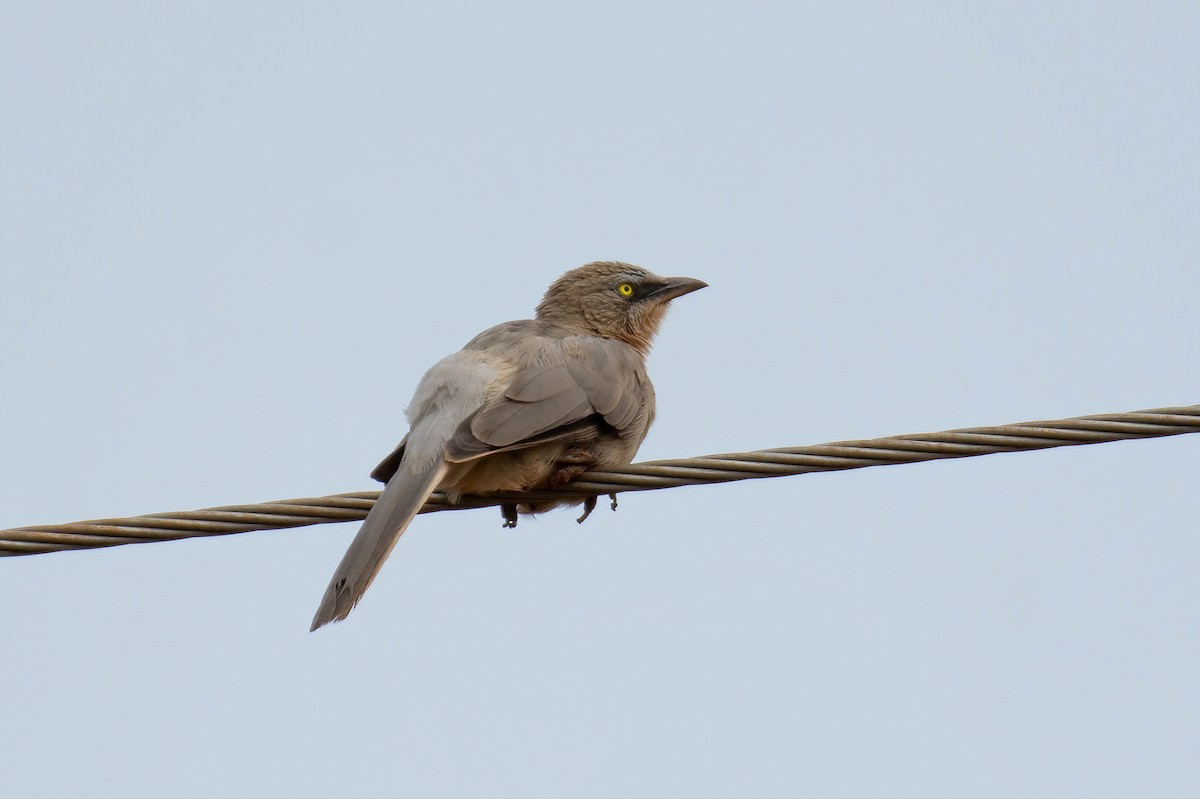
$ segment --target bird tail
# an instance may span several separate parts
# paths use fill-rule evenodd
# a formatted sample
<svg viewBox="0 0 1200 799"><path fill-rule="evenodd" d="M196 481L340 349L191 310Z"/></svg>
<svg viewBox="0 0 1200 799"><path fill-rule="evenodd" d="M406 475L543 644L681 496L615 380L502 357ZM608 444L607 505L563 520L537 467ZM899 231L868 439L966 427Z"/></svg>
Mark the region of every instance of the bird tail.
<svg viewBox="0 0 1200 799"><path fill-rule="evenodd" d="M334 574L314 617L310 632L331 622L344 620L364 594L402 534L445 475L450 466L441 457L415 473L403 467L391 478L369 513Z"/></svg>

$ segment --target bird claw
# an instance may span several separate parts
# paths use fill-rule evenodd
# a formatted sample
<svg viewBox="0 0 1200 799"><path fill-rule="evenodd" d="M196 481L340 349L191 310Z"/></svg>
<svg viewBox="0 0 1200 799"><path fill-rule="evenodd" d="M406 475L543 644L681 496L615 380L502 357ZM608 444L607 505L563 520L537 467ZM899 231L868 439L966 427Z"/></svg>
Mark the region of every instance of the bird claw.
<svg viewBox="0 0 1200 799"><path fill-rule="evenodd" d="M501 528L508 529L516 529L518 520L517 507L515 504L502 504L500 507L504 522Z"/></svg>
<svg viewBox="0 0 1200 799"><path fill-rule="evenodd" d="M598 496L590 496L585 499L583 504L584 512L576 521L581 524L587 519L595 508L597 504ZM617 496L615 492L608 494L611 501L611 510L616 511L618 507Z"/></svg>
<svg viewBox="0 0 1200 799"><path fill-rule="evenodd" d="M585 499L583 504L584 510L583 514L576 519L577 523L582 524L590 515L597 505L597 496L590 496Z"/></svg>

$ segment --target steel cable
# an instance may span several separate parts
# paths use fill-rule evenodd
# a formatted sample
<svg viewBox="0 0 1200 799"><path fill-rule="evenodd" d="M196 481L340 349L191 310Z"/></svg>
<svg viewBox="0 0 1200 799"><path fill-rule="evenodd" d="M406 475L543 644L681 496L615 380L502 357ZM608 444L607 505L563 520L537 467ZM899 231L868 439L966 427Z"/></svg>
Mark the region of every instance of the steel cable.
<svg viewBox="0 0 1200 799"><path fill-rule="evenodd" d="M1138 411L889 437L632 464L619 470L591 471L561 490L464 498L452 505L441 492L434 493L421 512L488 507L514 501L567 496L579 497L889 465L1200 432L1200 404ZM318 497L61 524L26 526L0 531L0 555L23 555L305 526L364 519L379 492L370 491Z"/></svg>

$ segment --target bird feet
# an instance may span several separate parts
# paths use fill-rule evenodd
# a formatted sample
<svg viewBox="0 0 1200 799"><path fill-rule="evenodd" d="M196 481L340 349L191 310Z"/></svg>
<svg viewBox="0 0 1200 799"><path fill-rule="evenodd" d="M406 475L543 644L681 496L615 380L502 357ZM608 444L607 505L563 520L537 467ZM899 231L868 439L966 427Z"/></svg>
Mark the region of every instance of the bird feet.
<svg viewBox="0 0 1200 799"><path fill-rule="evenodd" d="M598 496L590 496L585 499L583 504L584 512L576 521L581 524L588 518L597 505ZM618 507L617 497L615 492L609 494L611 502L611 510L616 511Z"/></svg>
<svg viewBox="0 0 1200 799"><path fill-rule="evenodd" d="M500 504L504 529L516 529L518 520L518 512L516 504ZM584 499L583 504L584 512L576 521L581 524L588 518L597 505L598 497L593 495ZM609 494L612 510L616 511L618 507L617 496L615 492Z"/></svg>

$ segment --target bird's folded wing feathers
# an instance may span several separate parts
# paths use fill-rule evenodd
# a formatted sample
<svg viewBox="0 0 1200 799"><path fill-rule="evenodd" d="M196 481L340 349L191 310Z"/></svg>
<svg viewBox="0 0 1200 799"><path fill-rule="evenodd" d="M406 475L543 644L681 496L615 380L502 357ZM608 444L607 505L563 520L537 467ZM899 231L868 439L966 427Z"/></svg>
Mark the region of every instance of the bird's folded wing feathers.
<svg viewBox="0 0 1200 799"><path fill-rule="evenodd" d="M447 444L445 456L449 462L461 462L501 450L510 450L557 441L586 438L605 424L622 434L636 420L645 403L645 393L640 375L645 371L640 359L628 346L610 340L577 338L561 349L561 357L527 366L517 372L504 391L462 422Z"/></svg>
<svg viewBox="0 0 1200 799"><path fill-rule="evenodd" d="M622 432L631 426L643 410L647 400L644 364L630 349L612 342L602 342L607 346L593 346L588 349L589 358L568 359L565 365L577 385L584 391L595 410L613 427Z"/></svg>
<svg viewBox="0 0 1200 799"><path fill-rule="evenodd" d="M402 461L408 440L407 434L393 451L382 461L374 468L370 474L371 478L380 482L387 483L398 470Z"/></svg>

